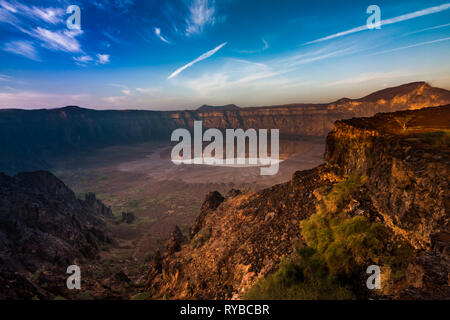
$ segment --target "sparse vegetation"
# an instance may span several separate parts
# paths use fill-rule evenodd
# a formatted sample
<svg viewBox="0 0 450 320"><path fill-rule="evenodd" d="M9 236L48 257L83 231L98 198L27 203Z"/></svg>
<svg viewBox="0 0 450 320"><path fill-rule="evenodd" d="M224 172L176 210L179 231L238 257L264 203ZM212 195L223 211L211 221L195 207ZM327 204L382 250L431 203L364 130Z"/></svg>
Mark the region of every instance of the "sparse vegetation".
<svg viewBox="0 0 450 320"><path fill-rule="evenodd" d="M192 238L191 243L191 247L193 248L197 248L201 246L210 238L211 234L211 229L209 228L203 228Z"/></svg>
<svg viewBox="0 0 450 320"><path fill-rule="evenodd" d="M447 148L450 144L450 130L436 130L438 131L433 131L421 134L420 137L423 140L427 143L437 148L447 146Z"/></svg>
<svg viewBox="0 0 450 320"><path fill-rule="evenodd" d="M84 292L83 290L78 293L77 298L79 300L94 300L94 298L92 294L89 290L85 290Z"/></svg>
<svg viewBox="0 0 450 320"><path fill-rule="evenodd" d="M131 296L131 300L149 300L151 297L149 293L147 292L142 292L144 293L140 293L132 297Z"/></svg>
<svg viewBox="0 0 450 320"><path fill-rule="evenodd" d="M397 121L396 122L401 126L403 132L405 132L409 129L409 125L411 121L415 119L415 115L407 115L403 116L393 118Z"/></svg>
<svg viewBox="0 0 450 320"><path fill-rule="evenodd" d="M367 177L354 175L343 181L335 184L326 195L324 189L318 191L321 195L316 208L316 212L308 219L301 221L302 235L307 243L307 247L298 247L295 253L286 261L281 263L278 271L260 280L244 296L249 299L352 299L360 295L355 293L361 289L352 286L352 279L358 279L358 275L370 264L388 265L392 268L394 276L400 278L405 275L398 271L403 269L403 264L412 253L412 249L404 243L393 241L388 229L380 223L374 222L363 216L350 216L341 210L349 199L350 195L367 181Z"/></svg>
<svg viewBox="0 0 450 320"><path fill-rule="evenodd" d="M342 181L334 185L331 190L327 194L323 195L321 200L318 205L317 210L320 213L326 212L329 213L334 213L341 209L344 203L352 192L362 185L366 183L368 179L367 176L356 175L352 175L347 179ZM318 191L324 194L325 190L322 189Z"/></svg>
<svg viewBox="0 0 450 320"><path fill-rule="evenodd" d="M153 250L151 250L147 252L144 256L144 260L145 262L149 262L153 259L154 255L155 254Z"/></svg>
<svg viewBox="0 0 450 320"><path fill-rule="evenodd" d="M331 276L326 266L319 256L315 254L315 250L308 247L298 248L289 261L282 262L278 271L260 280L246 292L244 298L249 299L276 300L314 300L319 299L323 300L338 299L354 299L355 296L350 289L339 282L337 278Z"/></svg>

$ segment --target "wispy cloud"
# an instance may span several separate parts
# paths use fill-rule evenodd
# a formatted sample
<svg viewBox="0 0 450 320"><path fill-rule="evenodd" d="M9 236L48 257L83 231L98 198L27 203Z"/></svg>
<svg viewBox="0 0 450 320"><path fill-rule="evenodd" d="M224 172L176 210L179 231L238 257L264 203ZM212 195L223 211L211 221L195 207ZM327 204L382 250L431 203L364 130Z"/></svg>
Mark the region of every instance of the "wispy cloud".
<svg viewBox="0 0 450 320"><path fill-rule="evenodd" d="M87 55L83 55L78 57L73 57L73 60L76 61L76 64L82 66L86 66L89 62L93 61L93 58Z"/></svg>
<svg viewBox="0 0 450 320"><path fill-rule="evenodd" d="M153 95L157 94L161 92L161 88L136 88L136 91L141 94L149 95Z"/></svg>
<svg viewBox="0 0 450 320"><path fill-rule="evenodd" d="M6 23L16 28L16 29L32 39L33 40L21 41L17 42L17 48L12 47L12 43L5 46L5 50L38 61L39 59L35 47L39 45L44 48L54 51L59 51L71 53L82 53L81 44L77 38L84 33L80 30L68 30L64 23L65 10L58 8L35 6L24 4L18 1L12 1L0 0L0 22ZM86 63L86 61L78 61L75 58L75 64Z"/></svg>
<svg viewBox="0 0 450 320"><path fill-rule="evenodd" d="M439 25L431 27L421 29L416 31L406 33L402 36L405 36L418 33L427 31L432 30L443 28L450 26L450 23L446 23L448 24Z"/></svg>
<svg viewBox="0 0 450 320"><path fill-rule="evenodd" d="M169 41L164 37L161 35L161 31L160 28L155 27L154 30L156 36L162 41L166 43L170 44L170 41Z"/></svg>
<svg viewBox="0 0 450 320"><path fill-rule="evenodd" d="M168 79L170 79L176 76L180 73L186 69L190 67L196 63L206 59L212 56L213 55L228 43L226 42L203 54L194 60L189 63L178 69L169 76Z"/></svg>
<svg viewBox="0 0 450 320"><path fill-rule="evenodd" d="M45 8L33 6L28 6L16 1L14 2L8 2L4 0L0 0L0 6L5 10L12 14L19 15L27 18L31 20L39 21L43 21L47 23L55 25L63 21L63 17L65 13L63 9L59 8Z"/></svg>
<svg viewBox="0 0 450 320"><path fill-rule="evenodd" d="M256 66L262 68L267 68L267 64L266 66L265 64L256 62L243 59L232 58L228 58L228 60L233 61L240 63Z"/></svg>
<svg viewBox="0 0 450 320"><path fill-rule="evenodd" d="M39 61L40 60L38 56L37 52L32 43L33 42L20 40L18 41L14 41L6 43L3 47L3 50L11 53L26 57L27 58L32 60Z"/></svg>
<svg viewBox="0 0 450 320"><path fill-rule="evenodd" d="M120 91L125 95L131 95L131 91L127 86L119 84L113 84L115 83L109 85L116 87L117 87L123 90Z"/></svg>
<svg viewBox="0 0 450 320"><path fill-rule="evenodd" d="M392 52L405 49L421 46L450 40L450 37L446 37L448 38L443 38L429 41L417 43L411 45L399 47L391 49L373 53L374 54L369 54L366 56L371 56L381 54Z"/></svg>
<svg viewBox="0 0 450 320"><path fill-rule="evenodd" d="M60 8L39 8L34 6L30 8L24 6L24 12L31 18L37 18L43 20L48 23L52 24L56 24L64 21L62 18L64 14L64 10Z"/></svg>
<svg viewBox="0 0 450 320"><path fill-rule="evenodd" d="M381 21L381 26L386 25L392 24L420 17L436 13L450 9L450 3L440 5L420 10ZM344 36L358 32L365 31L363 30L368 30L367 25L357 27L341 32L337 33L305 43L306 44L310 44L324 41Z"/></svg>
<svg viewBox="0 0 450 320"><path fill-rule="evenodd" d="M49 49L58 51L73 52L82 52L80 42L75 38L80 35L84 32L80 30L70 30L56 31L52 31L48 29L38 27L31 32L27 33L43 42L43 46Z"/></svg>
<svg viewBox="0 0 450 320"><path fill-rule="evenodd" d="M366 73L340 80L326 83L322 86L328 87L333 86L358 84L371 81L379 80L396 79L404 77L415 75L408 71L393 71L391 72L378 72Z"/></svg>
<svg viewBox="0 0 450 320"><path fill-rule="evenodd" d="M0 75L0 81L10 81L11 79L11 77L7 75L1 74Z"/></svg>
<svg viewBox="0 0 450 320"><path fill-rule="evenodd" d="M214 1L204 0L193 0L189 7L189 15L186 21L187 26L186 33L188 36L191 35L201 33L206 25L211 25L215 23L215 5Z"/></svg>
<svg viewBox="0 0 450 320"><path fill-rule="evenodd" d="M102 64L106 64L110 62L110 55L106 54L98 54L96 55L97 59L97 63Z"/></svg>
<svg viewBox="0 0 450 320"><path fill-rule="evenodd" d="M266 51L269 47L269 45L267 41L261 38L262 44L263 42L263 47L259 49L255 50L238 50L237 52L245 54L249 54L258 53Z"/></svg>
<svg viewBox="0 0 450 320"><path fill-rule="evenodd" d="M122 104L126 101L127 97L125 96L108 96L110 97L105 97L101 99L104 101L109 102L109 103L117 106Z"/></svg>
<svg viewBox="0 0 450 320"><path fill-rule="evenodd" d="M356 52L357 49L350 47L341 49L329 50L324 51L323 49L313 52L303 54L295 55L289 57L283 61L286 68L290 68L305 64L323 60L348 54Z"/></svg>
<svg viewBox="0 0 450 320"><path fill-rule="evenodd" d="M118 37L118 35L113 34L113 32L104 31L103 34L106 37L113 42L122 45L126 45L126 42L122 40ZM119 31L115 32L118 33L118 32Z"/></svg>
<svg viewBox="0 0 450 320"><path fill-rule="evenodd" d="M59 107L72 104L78 104L84 100L84 102L90 101L88 94L79 93L71 94L61 94L40 92L23 90L18 90L12 88L8 91L0 92L0 108L22 108L26 109Z"/></svg>
<svg viewBox="0 0 450 320"><path fill-rule="evenodd" d="M8 3L4 1L0 1L0 22L6 23L17 28L19 27L19 23L20 23L19 19L14 15L17 11L15 8Z"/></svg>

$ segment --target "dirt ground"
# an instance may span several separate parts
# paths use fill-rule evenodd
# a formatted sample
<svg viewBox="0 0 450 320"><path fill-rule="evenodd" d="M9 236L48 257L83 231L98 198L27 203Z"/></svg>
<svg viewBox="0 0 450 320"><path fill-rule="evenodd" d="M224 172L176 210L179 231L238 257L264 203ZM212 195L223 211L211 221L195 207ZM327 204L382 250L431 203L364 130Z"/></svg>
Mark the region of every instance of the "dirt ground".
<svg viewBox="0 0 450 320"><path fill-rule="evenodd" d="M312 168L323 162L324 140L280 141L280 162L279 172L272 176L261 176L259 167L231 167L200 165L174 165L169 157L171 148L168 144L148 143L130 146L118 146L54 160L53 172L82 198L86 192L94 192L100 200L112 208L115 218L107 221L117 243L114 247L103 248L99 265L94 273L103 273L99 268L119 266L134 281L139 282L149 261L156 250L163 249L166 241L177 224L183 233L187 234L189 227L197 216L205 196L208 192L216 190L225 195L232 188L244 190L256 190L289 180L295 171ZM123 212L132 212L137 218L131 223L119 222Z"/></svg>

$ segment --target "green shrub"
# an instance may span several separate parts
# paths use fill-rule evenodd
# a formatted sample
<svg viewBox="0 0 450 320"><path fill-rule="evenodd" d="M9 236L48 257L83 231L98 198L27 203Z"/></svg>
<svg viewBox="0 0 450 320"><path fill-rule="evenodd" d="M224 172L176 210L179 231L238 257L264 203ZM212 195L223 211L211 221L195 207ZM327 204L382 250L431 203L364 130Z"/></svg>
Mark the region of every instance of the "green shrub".
<svg viewBox="0 0 450 320"><path fill-rule="evenodd" d="M151 298L149 293L147 292L142 292L144 293L140 293L132 297L131 296L131 300L149 300Z"/></svg>
<svg viewBox="0 0 450 320"><path fill-rule="evenodd" d="M450 130L437 130L439 131L434 131L425 133L421 135L421 138L427 143L434 146L434 147L438 147L449 146L450 144Z"/></svg>
<svg viewBox="0 0 450 320"><path fill-rule="evenodd" d="M281 263L278 271L258 281L245 293L244 298L252 300L304 300L353 299L355 298L351 290L342 285L334 278L328 276L328 272L325 265L318 260L315 251L310 254L306 254L303 256L293 254L292 261L285 261ZM312 248L308 248L302 253L306 253Z"/></svg>
<svg viewBox="0 0 450 320"><path fill-rule="evenodd" d="M328 194L324 194L325 189L320 190L322 196L318 203L316 213L301 222L302 235L308 246L299 248L290 256L288 261L283 261L280 265L278 271L256 282L245 294L245 298L250 299L352 299L356 298L355 292L361 292L361 288L350 285L369 264L388 265L392 267L394 278L400 278L404 276L404 264L411 255L413 251L409 244L395 241L387 228L379 223L370 221L367 217L357 216L351 217L342 212L342 208L353 191L357 189L367 181L367 176L351 176L346 180L338 183L332 187Z"/></svg>
<svg viewBox="0 0 450 320"><path fill-rule="evenodd" d="M209 228L203 228L192 238L191 243L191 247L194 248L198 248L201 246L210 238L211 234L211 229Z"/></svg>
<svg viewBox="0 0 450 320"><path fill-rule="evenodd" d="M153 258L155 253L153 252L155 251L151 250L147 252L144 256L144 261L147 262L151 262Z"/></svg>
<svg viewBox="0 0 450 320"><path fill-rule="evenodd" d="M342 181L334 185L329 193L323 197L322 201L319 204L318 210L321 212L325 212L332 213L339 211L344 203L348 198L351 193L362 185L366 183L368 179L366 175L352 175L347 179ZM323 192L323 189L319 190Z"/></svg>
<svg viewBox="0 0 450 320"><path fill-rule="evenodd" d="M77 299L80 300L94 300L94 298L89 290L85 291L80 291L77 296Z"/></svg>
<svg viewBox="0 0 450 320"><path fill-rule="evenodd" d="M313 215L307 220L302 221L302 234L308 245L316 249L318 253L322 255L328 267L333 274L350 274L361 265L365 265L371 262L378 262L379 258L386 250L386 245L385 240L387 236L387 229L379 223L370 222L367 218L359 216L348 218L343 214L335 216L324 213L318 213Z"/></svg>

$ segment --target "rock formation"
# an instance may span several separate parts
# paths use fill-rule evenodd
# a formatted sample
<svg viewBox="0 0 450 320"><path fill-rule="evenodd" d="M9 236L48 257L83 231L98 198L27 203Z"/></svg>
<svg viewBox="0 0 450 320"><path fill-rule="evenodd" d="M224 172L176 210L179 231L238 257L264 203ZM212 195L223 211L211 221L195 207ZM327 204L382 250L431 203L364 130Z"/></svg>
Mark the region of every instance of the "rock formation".
<svg viewBox="0 0 450 320"><path fill-rule="evenodd" d="M147 111L141 110L109 111L100 111L81 108L73 106L58 109L26 110L9 109L0 111L0 147L2 151L0 158L0 171L11 173L27 170L35 170L49 168L48 157L115 145L155 141L164 141L169 142L172 131L178 128L192 129L194 120L202 120L204 128L280 129L280 138L311 136L325 137L332 128L334 121L354 117L371 116L378 112L387 112L443 105L450 103L450 91L432 87L424 82L415 82L381 90L359 99L341 99L331 103L315 104L297 104L243 108L231 105L221 107L203 106L196 110L174 111Z"/></svg>
<svg viewBox="0 0 450 320"><path fill-rule="evenodd" d="M386 282L380 294L387 298L441 299L450 297L448 278L450 270L448 257L434 250L445 237L434 234L449 232L450 200L448 191L450 175L450 152L448 132L450 128L450 105L440 107L381 114L371 118L360 118L338 121L327 139L326 159L327 163L311 170L296 172L291 181L257 192L231 195L224 200L216 193L208 195L199 216L192 229L193 241L205 229L209 235L195 245L184 243L179 251L164 253L149 273L147 289L153 298L166 298L223 299L240 298L256 280L276 270L283 256L291 254L295 244L303 242L299 222L315 213L321 189L327 189L350 175L361 175L367 177L367 181L350 196L343 205L343 210L350 216L361 215L387 226L393 236L409 244L414 250L414 256L407 263L407 269L401 282ZM405 130L405 119L409 122Z"/></svg>
<svg viewBox="0 0 450 320"><path fill-rule="evenodd" d="M0 284L0 297L17 298L52 297L51 288L44 288L38 285L38 281L52 283L51 277L56 273L64 279L66 275L66 268L80 259L94 259L98 257L99 245L113 242L111 235L107 228L103 218L112 212L91 194L84 200L77 199L72 191L62 182L50 173L42 171L27 173L22 173L12 177L0 173ZM61 286L65 284L64 280L60 280Z"/></svg>

